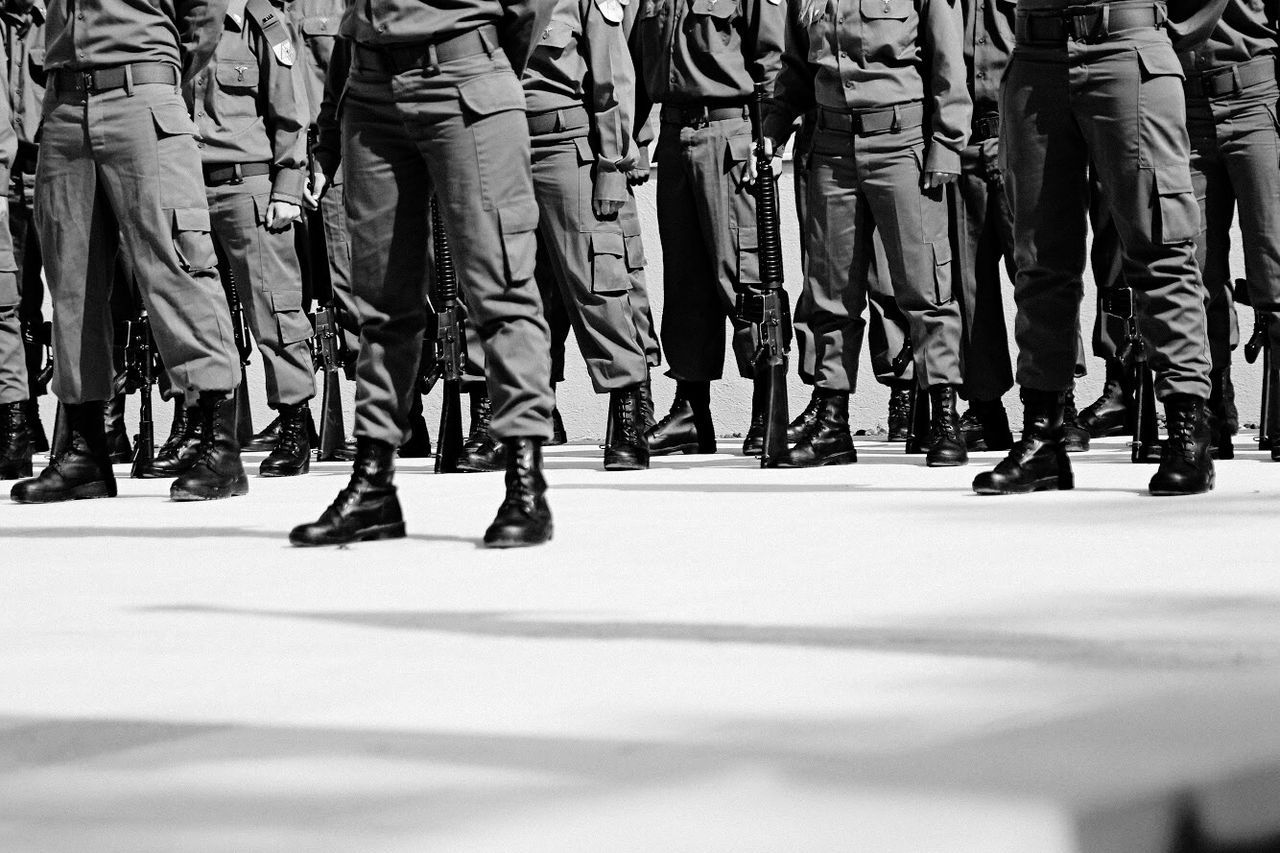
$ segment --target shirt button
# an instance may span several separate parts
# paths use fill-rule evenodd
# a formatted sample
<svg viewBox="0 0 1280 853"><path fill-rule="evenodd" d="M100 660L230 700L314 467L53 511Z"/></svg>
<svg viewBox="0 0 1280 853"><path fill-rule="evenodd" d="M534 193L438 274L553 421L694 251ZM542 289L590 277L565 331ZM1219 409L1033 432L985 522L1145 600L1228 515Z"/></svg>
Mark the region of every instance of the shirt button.
<svg viewBox="0 0 1280 853"><path fill-rule="evenodd" d="M977 44L982 45L986 43L986 41L985 37L979 37L977 40Z"/></svg>
<svg viewBox="0 0 1280 853"><path fill-rule="evenodd" d="M986 75L984 71L979 71L976 73L976 77L980 79L985 78Z"/></svg>

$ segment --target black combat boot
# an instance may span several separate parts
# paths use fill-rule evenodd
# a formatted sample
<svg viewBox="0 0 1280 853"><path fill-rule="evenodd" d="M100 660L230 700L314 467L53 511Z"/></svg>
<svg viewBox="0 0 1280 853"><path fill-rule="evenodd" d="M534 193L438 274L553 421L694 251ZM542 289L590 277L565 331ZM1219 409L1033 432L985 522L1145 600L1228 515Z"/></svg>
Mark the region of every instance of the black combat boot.
<svg viewBox="0 0 1280 853"><path fill-rule="evenodd" d="M887 434L887 441L896 443L907 441L910 435L911 401L911 387L914 380L894 380L890 387L891 389L888 407Z"/></svg>
<svg viewBox="0 0 1280 853"><path fill-rule="evenodd" d="M124 374L118 374L115 379L112 397L104 403L103 413L104 419L104 427L108 450L112 463L119 464L131 462L134 450L125 423L126 384Z"/></svg>
<svg viewBox="0 0 1280 853"><path fill-rule="evenodd" d="M992 471L978 474L972 486L979 495L1016 494L1047 490L1070 490L1075 484L1064 444L1064 396L1063 392L1041 391L1023 388L1021 394L1025 412L1022 438L1013 445L1008 456Z"/></svg>
<svg viewBox="0 0 1280 853"><path fill-rule="evenodd" d="M710 383L679 380L677 384L676 394L670 412L646 432L645 436L651 455L710 453L716 453L716 441L709 407Z"/></svg>
<svg viewBox="0 0 1280 853"><path fill-rule="evenodd" d="M423 406L421 394L415 392L412 396L409 418L409 437L398 447L398 457L403 458L425 458L431 456L431 442L427 426L423 414Z"/></svg>
<svg viewBox="0 0 1280 853"><path fill-rule="evenodd" d="M506 496L484 537L485 546L493 548L507 548L544 544L552 538L553 528L551 513L545 499L546 484L542 471L542 455L541 440L532 438L516 438L503 440L506 462Z"/></svg>
<svg viewBox="0 0 1280 853"><path fill-rule="evenodd" d="M642 422L645 431L652 429L656 422L652 393L651 380L648 378L642 383L640 392L641 396Z"/></svg>
<svg viewBox="0 0 1280 853"><path fill-rule="evenodd" d="M812 421L803 427L796 441L776 462L778 468L796 468L851 464L857 462L857 455L849 429L848 416L849 392L831 391L814 387L817 410Z"/></svg>
<svg viewBox="0 0 1280 853"><path fill-rule="evenodd" d="M281 405L277 417L280 427L275 446L271 453L261 464L259 471L261 477L284 477L301 475L309 471L311 448L308 426L309 406L305 403L294 405Z"/></svg>
<svg viewBox="0 0 1280 853"><path fill-rule="evenodd" d="M26 418L26 400L0 405L0 480L8 480L33 477L31 441Z"/></svg>
<svg viewBox="0 0 1280 853"><path fill-rule="evenodd" d="M470 433L463 445L458 464L458 470L464 472L488 472L502 470L505 464L504 447L492 434L491 429L492 408L487 390L481 389L470 393Z"/></svg>
<svg viewBox="0 0 1280 853"><path fill-rule="evenodd" d="M248 481L240 457L240 448L236 433L236 402L234 393L205 391L200 394L197 406L188 412L188 417L198 420L198 446L193 464L179 475L171 486L170 495L173 501L200 501L221 499L248 494Z"/></svg>
<svg viewBox="0 0 1280 853"><path fill-rule="evenodd" d="M281 428L281 420L278 415L261 431L253 435L243 448L244 452L270 452L276 445Z"/></svg>
<svg viewBox="0 0 1280 853"><path fill-rule="evenodd" d="M30 436L32 449L34 453L47 453L50 448L47 434L40 415L38 397L32 396L26 403L26 414L27 428Z"/></svg>
<svg viewBox="0 0 1280 853"><path fill-rule="evenodd" d="M931 412L926 463L927 467L956 467L966 464L968 460L966 444L960 429L959 417L956 407L957 396L956 387L949 385L934 385L929 388Z"/></svg>
<svg viewBox="0 0 1280 853"><path fill-rule="evenodd" d="M1237 428L1231 423L1231 418L1226 397L1226 391L1230 386L1229 367L1222 370L1211 371L1211 392L1207 408L1211 433L1210 455L1213 460L1229 460L1234 458L1233 437Z"/></svg>
<svg viewBox="0 0 1280 853"><path fill-rule="evenodd" d="M1075 422L1093 438L1123 435L1132 431L1132 415L1134 401L1131 390L1125 384L1126 377L1122 362L1109 357L1106 361L1106 376L1104 388L1100 397L1078 414Z"/></svg>
<svg viewBox="0 0 1280 853"><path fill-rule="evenodd" d="M1149 490L1152 495L1161 496L1191 495L1210 491L1214 487L1215 473L1209 451L1210 439L1209 420L1204 399L1185 394L1174 394L1164 401L1168 437L1163 446L1159 468L1150 482Z"/></svg>
<svg viewBox="0 0 1280 853"><path fill-rule="evenodd" d="M1004 451L1012 448L1013 440L1006 411L1001 400L990 401L972 400L968 409L960 420L960 429L968 450L973 452L986 451Z"/></svg>
<svg viewBox="0 0 1280 853"><path fill-rule="evenodd" d="M753 383L753 388L751 418L748 430L744 438L742 449L743 456L758 457L763 453L768 400L767 387L766 383Z"/></svg>
<svg viewBox="0 0 1280 853"><path fill-rule="evenodd" d="M649 468L649 450L643 436L643 417L640 385L610 391L610 416L612 428L609 432L609 441L604 450L604 468L611 471L642 470Z"/></svg>
<svg viewBox="0 0 1280 853"><path fill-rule="evenodd" d="M79 404L65 404L63 408L70 438L36 478L19 481L11 491L11 499L18 503L47 503L71 500L116 497L117 488L107 448L103 416L103 401Z"/></svg>
<svg viewBox="0 0 1280 853"><path fill-rule="evenodd" d="M801 413L788 425L786 439L788 445L794 445L804 433L807 428L816 421L823 404L822 394L815 386L809 402Z"/></svg>
<svg viewBox="0 0 1280 853"><path fill-rule="evenodd" d="M156 453L153 462L138 473L138 478L145 479L174 478L193 465L199 450L199 419L186 409L184 395L174 395L174 414L169 436Z"/></svg>
<svg viewBox="0 0 1280 853"><path fill-rule="evenodd" d="M557 405L552 410L551 420L552 428L552 438L545 444L548 446L565 446L568 442L566 429Z"/></svg>
<svg viewBox="0 0 1280 853"><path fill-rule="evenodd" d="M289 537L291 543L298 546L337 545L358 541L398 538L405 537L405 525L393 481L395 448L392 444L357 436L353 475L348 484L316 522L295 527Z"/></svg>
<svg viewBox="0 0 1280 853"><path fill-rule="evenodd" d="M1064 402L1063 440L1066 452L1071 453L1085 452L1090 449L1090 433L1078 424L1077 420L1078 414L1074 398L1074 390L1066 392Z"/></svg>

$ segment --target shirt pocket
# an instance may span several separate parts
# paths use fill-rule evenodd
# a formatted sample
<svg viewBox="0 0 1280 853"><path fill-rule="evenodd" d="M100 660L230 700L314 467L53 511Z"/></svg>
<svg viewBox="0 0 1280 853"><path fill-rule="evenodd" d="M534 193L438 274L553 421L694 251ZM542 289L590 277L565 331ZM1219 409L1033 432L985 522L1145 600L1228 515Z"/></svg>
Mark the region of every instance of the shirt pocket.
<svg viewBox="0 0 1280 853"><path fill-rule="evenodd" d="M317 67L322 70L327 69L338 32L339 17L334 16L310 16L303 19L300 26L303 40L315 61Z"/></svg>
<svg viewBox="0 0 1280 853"><path fill-rule="evenodd" d="M573 28L564 22L552 21L544 30L537 42L536 48L548 48L558 53L570 45L574 41L575 32Z"/></svg>
<svg viewBox="0 0 1280 853"><path fill-rule="evenodd" d="M863 18L869 20L885 20L906 21L913 11L913 0L861 0L861 13Z"/></svg>
<svg viewBox="0 0 1280 853"><path fill-rule="evenodd" d="M686 31L695 47L711 53L723 53L737 50L737 38L734 26L739 16L736 0L691 0L690 10L686 20Z"/></svg>

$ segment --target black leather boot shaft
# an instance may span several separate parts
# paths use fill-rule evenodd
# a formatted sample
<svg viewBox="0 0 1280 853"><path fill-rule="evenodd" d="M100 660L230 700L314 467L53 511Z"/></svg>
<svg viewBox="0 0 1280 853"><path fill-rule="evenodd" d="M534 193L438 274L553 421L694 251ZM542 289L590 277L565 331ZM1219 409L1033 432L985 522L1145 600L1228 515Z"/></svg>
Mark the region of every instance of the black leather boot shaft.
<svg viewBox="0 0 1280 853"><path fill-rule="evenodd" d="M547 442L547 446L562 446L568 444L567 434L561 414L557 406L553 408L551 416L552 434L551 439Z"/></svg>
<svg viewBox="0 0 1280 853"><path fill-rule="evenodd" d="M1234 459L1234 448L1233 439L1238 425L1232 422L1232 414L1228 406L1227 395L1230 388L1229 367L1211 372L1211 392L1207 407L1211 437L1210 456L1216 460L1227 460Z"/></svg>
<svg viewBox="0 0 1280 853"><path fill-rule="evenodd" d="M815 389L817 409L813 420L804 427L795 443L778 459L777 468L795 468L850 464L857 462L857 455L849 429L848 418L848 408L849 396L847 392Z"/></svg>
<svg viewBox="0 0 1280 853"><path fill-rule="evenodd" d="M1069 391L1065 394L1064 403L1063 438L1065 450L1069 453L1085 452L1089 450L1090 444L1090 433L1078 424L1078 414L1074 397L1074 391Z"/></svg>
<svg viewBox="0 0 1280 853"><path fill-rule="evenodd" d="M670 411L656 424L645 432L645 436L651 455L715 453L717 448L713 425L710 412L710 383L680 380L677 384L676 394Z"/></svg>
<svg viewBox="0 0 1280 853"><path fill-rule="evenodd" d="M32 459L32 444L26 417L27 401L19 401L0 405L0 480L9 480L29 477L33 476Z"/></svg>
<svg viewBox="0 0 1280 853"><path fill-rule="evenodd" d="M505 482L506 494L494 520L484 535L484 545L493 548L507 548L529 546L544 543L552 538L553 526L551 514L545 499L546 485L542 470L542 455L541 440L532 438L514 438L503 441L507 463Z"/></svg>
<svg viewBox="0 0 1280 853"><path fill-rule="evenodd" d="M200 446L199 419L186 408L185 400L182 395L175 395L174 400L174 413L169 436L158 450L152 463L138 473L138 478L143 479L174 478L194 464Z"/></svg>
<svg viewBox="0 0 1280 853"><path fill-rule="evenodd" d="M122 373L116 376L113 385L113 395L103 406L104 427L109 455L113 463L120 464L131 462L133 457L133 446L125 424L126 384L126 376Z"/></svg>
<svg viewBox="0 0 1280 853"><path fill-rule="evenodd" d="M913 380L896 380L892 383L888 407L887 424L887 440L894 443L907 441L910 434L910 423L911 409L910 396Z"/></svg>
<svg viewBox="0 0 1280 853"><path fill-rule="evenodd" d="M1168 437L1163 447L1159 467L1149 483L1150 494L1161 496L1176 496L1206 493L1214 487L1215 473L1210 454L1210 427L1204 399L1184 394L1174 394L1164 401Z"/></svg>
<svg viewBox="0 0 1280 853"><path fill-rule="evenodd" d="M205 391L201 393L196 407L187 415L198 420L198 445L194 462L171 484L170 497L176 501L200 501L221 499L248 494L248 481L240 457L240 448L236 434L236 403L234 393Z"/></svg>
<svg viewBox="0 0 1280 853"><path fill-rule="evenodd" d="M403 458L425 458L431 456L431 442L429 432L423 413L422 395L415 391L412 396L409 417L409 435L398 449L398 457Z"/></svg>
<svg viewBox="0 0 1280 853"><path fill-rule="evenodd" d="M305 403L295 405L281 405L277 419L280 425L274 449L260 466L259 475L266 478L296 476L309 472L311 449L309 426L309 406Z"/></svg>
<svg viewBox="0 0 1280 853"><path fill-rule="evenodd" d="M269 452L275 448L281 428L281 421L278 415L270 421L265 428L252 436L242 449L246 452Z"/></svg>
<svg viewBox="0 0 1280 853"><path fill-rule="evenodd" d="M470 433L463 445L458 464L458 470L464 472L488 472L502 470L505 462L503 445L492 435L491 426L492 407L487 391L472 391L470 397Z"/></svg>
<svg viewBox="0 0 1280 853"><path fill-rule="evenodd" d="M612 427L604 454L604 468L611 471L642 470L649 468L649 449L643 435L643 404L640 385L627 388L615 390L610 393L610 416Z"/></svg>
<svg viewBox="0 0 1280 853"><path fill-rule="evenodd" d="M955 467L966 464L968 460L966 444L960 428L960 419L957 410L957 391L953 385L936 385L929 388L931 417L926 462L927 467Z"/></svg>
<svg viewBox="0 0 1280 853"><path fill-rule="evenodd" d="M48 503L70 500L116 497L117 488L107 449L103 415L103 401L64 405L64 415L68 425L69 441L50 461L48 466L35 478L19 481L11 490L11 498L17 503Z"/></svg>
<svg viewBox="0 0 1280 853"><path fill-rule="evenodd" d="M1106 360L1106 380L1101 396L1078 414L1075 422L1093 438L1122 435L1131 432L1134 400L1130 391L1126 386L1126 378L1123 366L1118 360L1110 358Z"/></svg>
<svg viewBox="0 0 1280 853"><path fill-rule="evenodd" d="M647 377L641 386L642 423L645 431L651 429L656 423L652 391L651 380Z"/></svg>
<svg viewBox="0 0 1280 853"><path fill-rule="evenodd" d="M405 524L393 481L395 449L391 444L359 436L356 441L356 456L350 481L316 522L297 526L290 533L290 543L300 546L337 545L355 542L405 537Z"/></svg>
<svg viewBox="0 0 1280 853"><path fill-rule="evenodd" d="M753 388L751 418L748 429L745 435L742 450L743 455L751 457L759 457L763 451L768 401L767 386L763 383L753 381Z"/></svg>
<svg viewBox="0 0 1280 853"><path fill-rule="evenodd" d="M32 397L26 403L26 412L27 426L31 441L33 453L47 453L50 448L47 434L40 415L38 398Z"/></svg>
<svg viewBox="0 0 1280 853"><path fill-rule="evenodd" d="M1006 410L1001 400L990 401L972 400L967 411L960 419L960 429L968 450L972 452L989 451L1008 451L1012 446L1013 440Z"/></svg>
<svg viewBox="0 0 1280 853"><path fill-rule="evenodd" d="M812 393L809 402L801 413L788 425L786 439L789 446L796 443L804 433L805 429L816 421L822 405L822 396L816 388Z"/></svg>
<svg viewBox="0 0 1280 853"><path fill-rule="evenodd" d="M1016 494L1047 490L1065 490L1073 488L1074 480L1064 444L1064 421L1065 395L1061 392L1045 391L1023 388L1021 395L1024 406L1024 425L1022 438L1013 445L1007 457L992 471L980 474L974 479L973 488L978 494Z"/></svg>

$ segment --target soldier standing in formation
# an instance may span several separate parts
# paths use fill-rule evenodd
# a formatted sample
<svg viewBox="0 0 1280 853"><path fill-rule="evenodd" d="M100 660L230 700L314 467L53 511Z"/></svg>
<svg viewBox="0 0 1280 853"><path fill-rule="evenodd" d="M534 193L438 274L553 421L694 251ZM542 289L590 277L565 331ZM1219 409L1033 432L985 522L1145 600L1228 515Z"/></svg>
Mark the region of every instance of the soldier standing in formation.
<svg viewBox="0 0 1280 853"><path fill-rule="evenodd" d="M1063 443L1064 402L1074 380L1090 162L1098 172L1121 242L1126 281L1135 290L1139 325L1166 412L1168 432L1159 468L1149 486L1153 494L1192 494L1212 489L1214 476L1205 406L1210 386L1203 285L1194 255L1200 220L1190 174L1190 150L1181 85L1183 74L1170 37L1193 44L1204 37L1220 16L1226 0L1165 5L1124 0L1079 6L1060 0L1018 0L1017 46L1005 78L1001 106L1003 152L1007 185L1015 220L1018 377L1025 409L1024 435L994 471L978 475L973 486L982 495L1071 488L1074 481Z"/></svg>
<svg viewBox="0 0 1280 853"><path fill-rule="evenodd" d="M20 315L21 301L19 267L15 254L10 225L10 177L18 152L18 138L13 124L8 44L5 38L6 61L0 64L0 481L32 476L32 454L27 422L29 386ZM6 30L15 24L7 19L0 23Z"/></svg>

